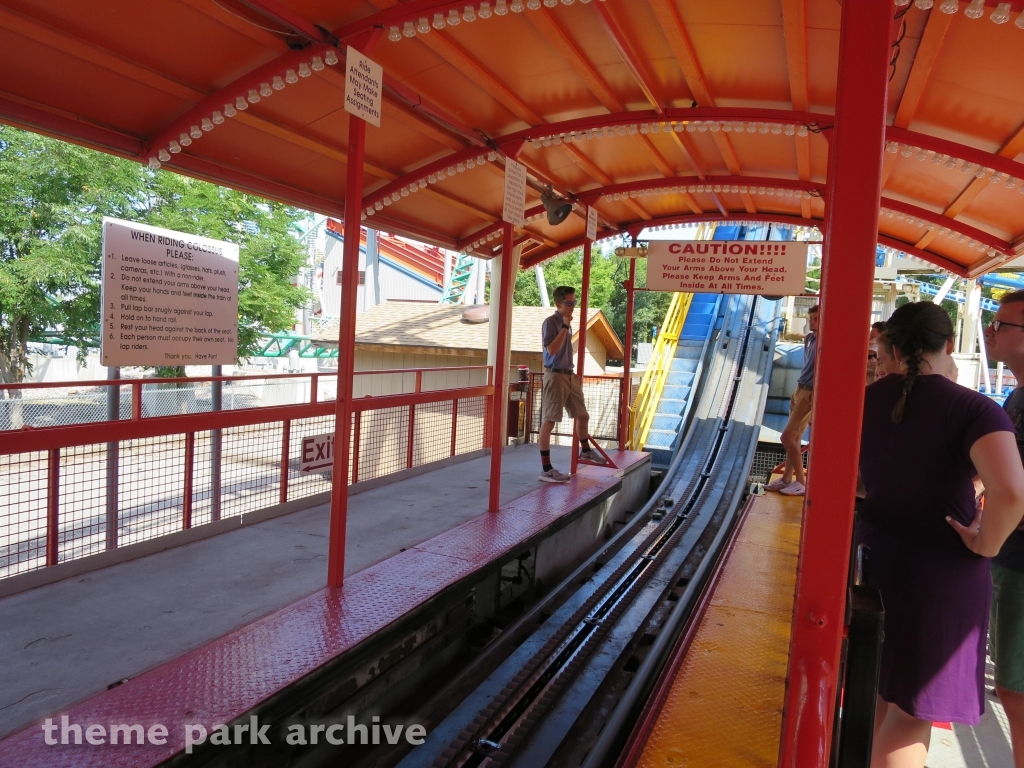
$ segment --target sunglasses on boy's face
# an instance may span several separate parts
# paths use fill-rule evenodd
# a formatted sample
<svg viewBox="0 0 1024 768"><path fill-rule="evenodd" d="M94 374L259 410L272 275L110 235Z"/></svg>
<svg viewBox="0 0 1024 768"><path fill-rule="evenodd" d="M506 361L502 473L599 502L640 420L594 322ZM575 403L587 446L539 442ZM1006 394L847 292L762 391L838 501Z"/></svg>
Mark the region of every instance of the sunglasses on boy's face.
<svg viewBox="0 0 1024 768"><path fill-rule="evenodd" d="M567 307L575 307L578 301L574 300L564 300L560 303Z"/></svg>

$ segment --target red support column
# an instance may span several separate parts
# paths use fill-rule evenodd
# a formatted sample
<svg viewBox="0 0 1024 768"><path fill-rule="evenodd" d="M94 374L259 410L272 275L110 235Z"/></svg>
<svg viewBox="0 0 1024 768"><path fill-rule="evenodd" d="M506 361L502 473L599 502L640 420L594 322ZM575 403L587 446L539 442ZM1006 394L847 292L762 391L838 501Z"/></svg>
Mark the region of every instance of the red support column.
<svg viewBox="0 0 1024 768"><path fill-rule="evenodd" d="M48 450L47 476L48 480L47 493L46 563L47 567L58 564L59 554L59 502L60 448L53 448Z"/></svg>
<svg viewBox="0 0 1024 768"><path fill-rule="evenodd" d="M342 587L344 577L350 452L352 432L354 349L360 237L360 217L362 196L365 135L365 122L357 117L349 115L349 131L341 302L339 328L337 399L335 409L335 438L332 477L330 532L328 563L328 588Z"/></svg>
<svg viewBox="0 0 1024 768"><path fill-rule="evenodd" d="M190 432L186 434L184 462L183 502L182 506L183 530L189 530L192 526L193 501L194 463L195 432Z"/></svg>
<svg viewBox="0 0 1024 768"><path fill-rule="evenodd" d="M291 421L287 419L283 422L280 464L279 503L283 504L287 502L288 498L290 439Z"/></svg>
<svg viewBox="0 0 1024 768"><path fill-rule="evenodd" d="M497 338L494 371L494 392L491 403L490 436L491 462L488 511L497 512L500 507L500 484L502 453L506 442L504 424L505 411L508 397L508 384L509 328L511 320L512 295L514 290L513 260L514 232L513 226L505 222L504 228L500 272L500 294L498 298L498 318L491 318L491 322L497 321Z"/></svg>
<svg viewBox="0 0 1024 768"><path fill-rule="evenodd" d="M848 570L858 463L882 165L885 135L887 81L891 57L890 32L894 9L891 0L861 0L842 4L839 68L835 134L832 141L826 206L821 313L809 474L790 650L789 675L779 766L799 768L828 765L837 695L839 661L844 628Z"/></svg>
<svg viewBox="0 0 1024 768"><path fill-rule="evenodd" d="M629 276L628 281L623 284L627 294L627 303L624 345L625 353L623 364L623 383L620 398L619 445L620 450L626 450L627 442L632 439L629 427L629 418L631 394L631 385L630 374L633 328L633 322L635 295L634 291L635 283L636 259L630 259Z"/></svg>
<svg viewBox="0 0 1024 768"><path fill-rule="evenodd" d="M583 248L582 282L579 305L580 309L579 330L579 336L576 371L582 386L586 355L586 345L588 302L592 249L592 241L585 238ZM570 474L576 474L578 469L579 438L576 433L574 424L573 437L572 441Z"/></svg>

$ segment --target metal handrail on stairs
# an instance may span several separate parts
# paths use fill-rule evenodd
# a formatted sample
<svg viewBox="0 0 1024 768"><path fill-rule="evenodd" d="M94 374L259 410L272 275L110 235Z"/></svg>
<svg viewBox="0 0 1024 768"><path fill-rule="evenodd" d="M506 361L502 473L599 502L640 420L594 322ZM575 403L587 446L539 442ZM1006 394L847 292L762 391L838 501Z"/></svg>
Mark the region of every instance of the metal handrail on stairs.
<svg viewBox="0 0 1024 768"><path fill-rule="evenodd" d="M645 445L653 423L663 389L668 378L679 340L693 297L693 293L675 293L672 298L662 329L658 336L650 362L644 374L630 417L629 449L640 450Z"/></svg>

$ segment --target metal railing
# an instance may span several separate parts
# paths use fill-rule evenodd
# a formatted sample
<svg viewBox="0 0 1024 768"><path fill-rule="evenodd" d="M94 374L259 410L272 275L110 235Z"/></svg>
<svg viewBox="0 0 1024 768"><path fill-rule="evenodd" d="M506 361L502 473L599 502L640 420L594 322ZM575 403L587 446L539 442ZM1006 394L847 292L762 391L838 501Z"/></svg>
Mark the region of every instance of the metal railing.
<svg viewBox="0 0 1024 768"><path fill-rule="evenodd" d="M598 376L583 376L582 383L584 398L590 417L589 431L592 438L618 445L618 426L621 398L621 376L613 375L602 375ZM527 434L532 435L539 433L542 410L542 373L531 373L527 420L528 427ZM571 444L574 427L574 421L566 412L552 431L552 443L567 445Z"/></svg>
<svg viewBox="0 0 1024 768"><path fill-rule="evenodd" d="M661 394L669 375L682 329L693 297L692 293L674 293L663 326L658 336L650 361L642 379L639 391L631 411L631 425L629 447L635 450L642 450L653 424Z"/></svg>
<svg viewBox="0 0 1024 768"><path fill-rule="evenodd" d="M334 401L326 399L324 377L336 378L336 373L260 377L274 382L306 380L305 402L154 416L146 410L146 387L198 380L152 380L85 382L90 387L127 387L132 418L7 431L0 442L0 579L328 491L331 486L331 467L301 472L303 438L334 432ZM490 367L359 371L354 406L349 484L367 480L487 447L492 388ZM208 377L197 381L225 382L245 377ZM48 385L25 385L25 389L48 389ZM457 379L462 385L444 386Z"/></svg>

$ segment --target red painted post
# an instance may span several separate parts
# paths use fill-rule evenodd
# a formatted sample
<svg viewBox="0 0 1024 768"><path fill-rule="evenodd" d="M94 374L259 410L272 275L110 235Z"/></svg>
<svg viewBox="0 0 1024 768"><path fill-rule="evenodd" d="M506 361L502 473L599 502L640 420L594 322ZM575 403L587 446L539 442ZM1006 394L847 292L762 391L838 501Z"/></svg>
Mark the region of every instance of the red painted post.
<svg viewBox="0 0 1024 768"><path fill-rule="evenodd" d="M488 511L497 512L500 507L500 485L502 454L506 441L503 423L508 395L508 366L509 332L514 277L512 271L514 240L514 228L506 222L504 227L500 272L500 295L498 299L497 335L494 374L494 392L491 403L491 417L489 426L491 455L489 501Z"/></svg>
<svg viewBox="0 0 1024 768"><path fill-rule="evenodd" d="M47 500L46 564L48 566L56 565L58 561L59 549L59 488L60 454L60 448L50 448L48 454L47 477L48 481Z"/></svg>
<svg viewBox="0 0 1024 768"><path fill-rule="evenodd" d="M360 217L363 183L363 170L365 139L365 121L350 114L348 147L344 242L338 356L338 384L335 411L335 435L328 565L328 588L342 587L344 577L350 451L352 431L355 322L360 240Z"/></svg>
<svg viewBox="0 0 1024 768"><path fill-rule="evenodd" d="M318 390L319 374L311 374L311 384L310 403L318 403Z"/></svg>
<svg viewBox="0 0 1024 768"><path fill-rule="evenodd" d="M194 432L187 432L185 438L184 478L182 510L183 520L183 530L189 530L192 526L193 497L194 453Z"/></svg>
<svg viewBox="0 0 1024 768"><path fill-rule="evenodd" d="M628 442L632 439L629 428L629 415L631 395L631 381L630 376L634 312L636 259L630 259L629 278L623 285L627 293L627 301L625 335L624 343L625 351L623 363L623 380L620 397L619 442L619 450L625 450Z"/></svg>
<svg viewBox="0 0 1024 768"><path fill-rule="evenodd" d="M283 420L282 439L282 444L280 464L279 503L283 504L287 502L288 498L289 465L290 443L290 434L291 420L287 419Z"/></svg>
<svg viewBox="0 0 1024 768"><path fill-rule="evenodd" d="M576 371L582 385L583 376L585 367L588 303L588 299L591 265L592 243L589 239L585 239L583 249L582 282L579 297L580 316L579 321L577 362ZM578 468L579 440L574 425L570 473L576 475Z"/></svg>
<svg viewBox="0 0 1024 768"><path fill-rule="evenodd" d="M409 404L409 410L407 440L407 449L406 468L410 468L413 466L415 433L415 420L416 408L415 404Z"/></svg>
<svg viewBox="0 0 1024 768"><path fill-rule="evenodd" d="M863 380L865 375L885 133L887 82L891 56L890 31L894 9L891 0L863 0L842 4L836 121L830 156L823 264L821 314L809 473L790 649L789 676L779 765L785 768L828 765L837 695L839 661L844 628L848 571L863 405Z"/></svg>
<svg viewBox="0 0 1024 768"><path fill-rule="evenodd" d="M458 409L458 399L453 399L452 404L451 439L450 444L450 456L454 457L456 455L457 437Z"/></svg>
<svg viewBox="0 0 1024 768"><path fill-rule="evenodd" d="M140 420L142 417L142 380L137 380L132 382L132 420Z"/></svg>
<svg viewBox="0 0 1024 768"><path fill-rule="evenodd" d="M352 467L351 470L351 482L354 486L358 479L361 433L361 421L362 411L355 411L353 418L354 425L353 432Z"/></svg>

